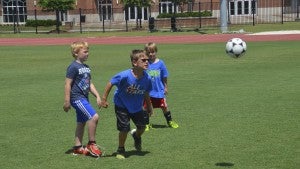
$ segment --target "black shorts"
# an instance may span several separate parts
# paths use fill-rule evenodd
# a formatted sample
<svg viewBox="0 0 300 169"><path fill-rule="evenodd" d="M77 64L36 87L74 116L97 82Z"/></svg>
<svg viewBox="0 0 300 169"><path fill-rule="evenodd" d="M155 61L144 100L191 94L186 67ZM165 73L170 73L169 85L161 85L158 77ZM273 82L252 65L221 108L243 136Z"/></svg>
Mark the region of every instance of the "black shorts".
<svg viewBox="0 0 300 169"><path fill-rule="evenodd" d="M119 131L128 132L129 132L131 128L130 127L130 119L131 119L137 128L140 129L145 128L147 122L149 117L146 111L142 111L134 113L129 113L127 109L118 107L119 106L115 106L115 112L117 120L117 128Z"/></svg>

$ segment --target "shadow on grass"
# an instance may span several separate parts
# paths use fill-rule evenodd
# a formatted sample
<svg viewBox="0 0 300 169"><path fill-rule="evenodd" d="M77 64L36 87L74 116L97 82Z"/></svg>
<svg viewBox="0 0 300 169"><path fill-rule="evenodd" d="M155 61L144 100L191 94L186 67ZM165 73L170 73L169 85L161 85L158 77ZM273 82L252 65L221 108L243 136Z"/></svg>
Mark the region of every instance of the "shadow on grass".
<svg viewBox="0 0 300 169"><path fill-rule="evenodd" d="M140 151L132 150L130 151L126 151L125 153L125 157L128 158L131 156L146 156L144 155L151 153L148 151ZM110 155L106 155L105 157L116 157L117 153L115 151L114 153Z"/></svg>
<svg viewBox="0 0 300 169"><path fill-rule="evenodd" d="M126 151L125 153L125 157L128 158L131 156L144 156L149 153L151 152L147 151L140 151L132 150L130 151ZM105 151L103 155L103 156L100 157L100 158L113 157L115 158L117 153L115 152L111 154L105 154ZM73 154L73 148L68 149L66 152L65 150L65 154ZM91 155L85 155L87 156L95 158L99 158L98 157L95 157Z"/></svg>
<svg viewBox="0 0 300 169"><path fill-rule="evenodd" d="M216 166L223 167L230 167L234 166L234 164L230 162L219 162L215 164Z"/></svg>
<svg viewBox="0 0 300 169"><path fill-rule="evenodd" d="M152 123L152 128L158 129L159 128L168 128L168 126L167 125L153 124Z"/></svg>
<svg viewBox="0 0 300 169"><path fill-rule="evenodd" d="M72 154L73 152L73 148L68 149L65 153L66 154Z"/></svg>

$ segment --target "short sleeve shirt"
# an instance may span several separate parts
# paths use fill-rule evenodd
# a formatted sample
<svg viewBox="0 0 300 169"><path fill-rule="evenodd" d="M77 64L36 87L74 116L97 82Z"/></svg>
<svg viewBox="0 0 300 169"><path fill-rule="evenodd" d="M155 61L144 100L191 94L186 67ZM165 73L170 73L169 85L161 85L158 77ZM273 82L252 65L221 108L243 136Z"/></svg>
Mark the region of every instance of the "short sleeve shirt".
<svg viewBox="0 0 300 169"><path fill-rule="evenodd" d="M162 59L155 63L149 63L149 66L147 70L147 73L150 75L152 83L152 89L150 93L150 96L156 98L164 98L165 96L164 89L165 87L163 82L163 78L167 78L169 74L166 66Z"/></svg>
<svg viewBox="0 0 300 169"><path fill-rule="evenodd" d="M71 85L71 100L77 100L83 98L84 98L88 99L88 95L90 90L90 85L91 75L90 73L91 71L88 65L84 64L81 64L75 61L73 61L69 66L67 69L66 77L72 79L73 81Z"/></svg>
<svg viewBox="0 0 300 169"><path fill-rule="evenodd" d="M139 79L133 76L132 71L133 70L129 69L119 73L112 77L112 78L110 82L117 87L117 88L114 94L114 101L115 105L122 108L126 108L129 112L130 113L136 113L142 111L143 104L144 100L145 92L150 92L152 88L151 80L148 74L145 71L143 76Z"/></svg>

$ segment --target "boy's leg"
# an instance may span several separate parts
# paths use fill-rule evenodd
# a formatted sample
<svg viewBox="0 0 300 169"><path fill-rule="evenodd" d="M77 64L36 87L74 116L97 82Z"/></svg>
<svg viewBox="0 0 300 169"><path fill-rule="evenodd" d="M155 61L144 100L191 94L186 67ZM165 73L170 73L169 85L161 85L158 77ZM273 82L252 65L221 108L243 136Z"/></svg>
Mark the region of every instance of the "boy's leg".
<svg viewBox="0 0 300 169"><path fill-rule="evenodd" d="M96 113L91 119L87 121L88 127L88 135L89 141L87 145L87 149L89 150L90 154L91 154L96 157L98 157L102 155L102 153L100 149L99 149L97 144L96 143L96 138L95 140L96 131L99 117L100 116Z"/></svg>
<svg viewBox="0 0 300 169"><path fill-rule="evenodd" d="M126 132L120 131L119 134L119 147L125 147L125 144L127 137L128 132Z"/></svg>
<svg viewBox="0 0 300 169"><path fill-rule="evenodd" d="M98 114L95 114L91 119L87 121L88 129L88 133L89 141L95 141L95 138L97 126L98 122L99 116Z"/></svg>
<svg viewBox="0 0 300 169"><path fill-rule="evenodd" d="M88 124L88 130L89 142L87 146L87 150L88 149L90 154L96 157L98 157L102 155L102 153L96 144L95 137L96 130L99 117L98 115L90 103L85 99L80 99L82 100L77 100L72 103L72 105L76 110L77 118L77 122L85 123L86 121Z"/></svg>
<svg viewBox="0 0 300 169"><path fill-rule="evenodd" d="M118 138L119 140L119 142L116 157L116 158L121 159L125 159L125 144L127 137L127 135L130 130L130 120L128 116L128 112L126 109L115 106L115 111L117 122L117 128L119 132Z"/></svg>
<svg viewBox="0 0 300 169"><path fill-rule="evenodd" d="M123 147L125 146L126 138L127 140L127 135L130 130L130 120L128 115L128 111L126 109L115 106L115 112L117 120L117 128L119 132L119 147Z"/></svg>
<svg viewBox="0 0 300 169"><path fill-rule="evenodd" d="M178 128L179 126L176 122L172 120L172 118L170 110L169 111L167 103L166 98L161 98L159 102L160 104L160 108L161 108L165 118L169 127L174 128Z"/></svg>
<svg viewBox="0 0 300 169"><path fill-rule="evenodd" d="M148 118L149 118L148 113L146 111L142 111L137 113L131 114L131 118L135 125L136 125L136 129L131 130L131 135L133 136L134 140L134 145L137 151L141 151L142 149L142 139L141 137L143 133L144 133Z"/></svg>
<svg viewBox="0 0 300 169"><path fill-rule="evenodd" d="M174 128L178 128L179 126L176 122L172 120L171 112L168 110L168 107L163 107L161 108L163 112L163 113L169 127Z"/></svg>
<svg viewBox="0 0 300 169"><path fill-rule="evenodd" d="M145 128L139 128L137 127L136 131L136 135L137 137L141 137L145 130Z"/></svg>
<svg viewBox="0 0 300 169"><path fill-rule="evenodd" d="M85 123L78 122L76 127L75 136L75 146L73 148L73 155L83 154L84 155L88 155L88 151L84 146L83 148L82 143L84 132Z"/></svg>
<svg viewBox="0 0 300 169"><path fill-rule="evenodd" d="M119 131L119 137L118 135L119 139L119 145L117 151L116 158L121 159L125 159L125 144L127 137L128 132Z"/></svg>
<svg viewBox="0 0 300 169"><path fill-rule="evenodd" d="M145 131L149 131L152 127L152 125L150 123L150 116L148 113L148 119L147 117L146 124Z"/></svg>
<svg viewBox="0 0 300 169"><path fill-rule="evenodd" d="M169 127L174 128L178 128L179 126L176 122L172 120L171 112L169 111L164 111L163 109L164 116L166 120Z"/></svg>
<svg viewBox="0 0 300 169"><path fill-rule="evenodd" d="M75 134L75 146L82 146L82 143L84 132L85 123L77 122L77 124Z"/></svg>

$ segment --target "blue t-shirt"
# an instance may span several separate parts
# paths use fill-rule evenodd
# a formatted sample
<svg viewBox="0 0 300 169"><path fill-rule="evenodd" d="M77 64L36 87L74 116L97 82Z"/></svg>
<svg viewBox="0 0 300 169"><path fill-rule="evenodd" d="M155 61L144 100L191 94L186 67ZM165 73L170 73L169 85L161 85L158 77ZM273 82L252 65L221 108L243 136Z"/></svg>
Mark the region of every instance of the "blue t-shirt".
<svg viewBox="0 0 300 169"><path fill-rule="evenodd" d="M133 70L129 69L119 73L112 77L111 81L110 79L111 84L116 86L117 88L114 94L114 104L119 107L127 109L129 113L136 113L142 111L143 104L144 100L144 96L145 92L150 92L151 88L152 90L151 80L148 74L145 71L142 78L138 79L137 78L133 76L132 71Z"/></svg>
<svg viewBox="0 0 300 169"><path fill-rule="evenodd" d="M162 59L155 63L149 63L149 68L148 66L147 72L151 77L152 85L152 89L150 92L150 96L156 98L163 98L165 97L164 90L165 87L163 82L163 78L169 77L168 76L168 71L166 66Z"/></svg>
<svg viewBox="0 0 300 169"><path fill-rule="evenodd" d="M75 61L73 61L69 66L67 69L66 77L72 79L73 81L71 85L71 101L76 100L83 98L84 98L88 99L88 95L90 90L90 84L91 76L90 71L91 71L88 65L84 64L81 64Z"/></svg>

